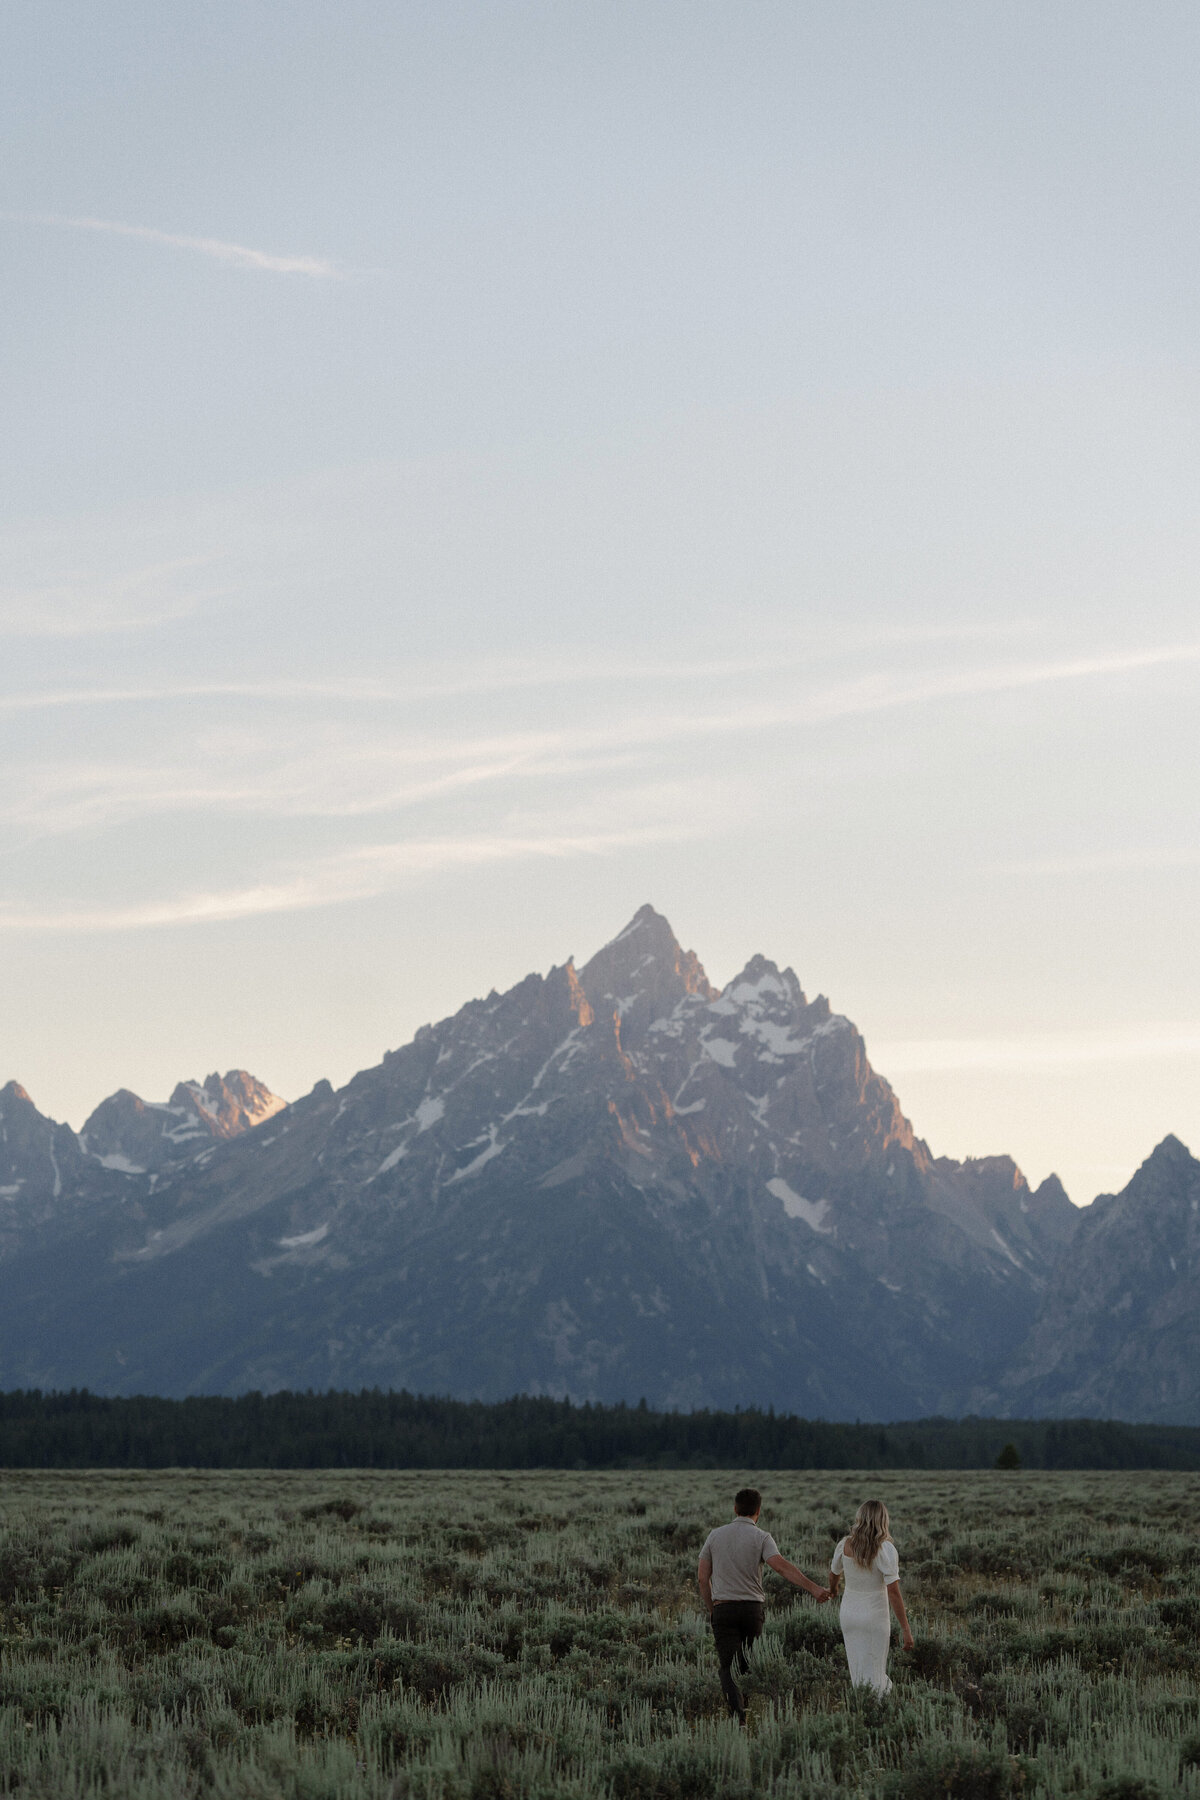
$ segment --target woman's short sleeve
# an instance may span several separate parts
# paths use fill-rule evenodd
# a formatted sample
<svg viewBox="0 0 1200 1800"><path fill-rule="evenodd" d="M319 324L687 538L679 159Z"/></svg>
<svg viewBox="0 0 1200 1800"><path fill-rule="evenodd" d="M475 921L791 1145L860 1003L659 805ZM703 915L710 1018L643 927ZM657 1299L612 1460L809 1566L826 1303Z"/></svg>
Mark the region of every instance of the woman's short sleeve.
<svg viewBox="0 0 1200 1800"><path fill-rule="evenodd" d="M881 1546L876 1559L875 1566L887 1586L899 1579L899 1561L897 1547L890 1541L885 1541Z"/></svg>
<svg viewBox="0 0 1200 1800"><path fill-rule="evenodd" d="M840 1575L843 1570L843 1552L845 1541L844 1537L836 1546L831 1559L830 1570L833 1575Z"/></svg>

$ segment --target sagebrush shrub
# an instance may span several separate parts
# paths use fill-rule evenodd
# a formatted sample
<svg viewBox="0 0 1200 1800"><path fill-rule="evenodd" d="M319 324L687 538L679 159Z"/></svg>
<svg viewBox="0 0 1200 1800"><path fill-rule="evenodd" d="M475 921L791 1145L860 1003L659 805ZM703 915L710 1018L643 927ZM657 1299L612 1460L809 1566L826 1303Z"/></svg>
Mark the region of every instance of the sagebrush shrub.
<svg viewBox="0 0 1200 1800"><path fill-rule="evenodd" d="M0 1488L0 1792L25 1800L604 1800L885 1800L1018 1800L1143 1800L1156 1793L1200 1797L1200 1584L1190 1562L1195 1480L1185 1476L996 1474L872 1476L891 1507L917 1649L892 1655L893 1692L883 1700L849 1688L836 1606L819 1609L769 1574L768 1620L747 1681L751 1723L745 1735L726 1718L708 1623L697 1605L694 1559L709 1527L726 1519L735 1488L759 1480L769 1527L785 1552L820 1577L862 1494L853 1473L640 1472L633 1502L627 1474L336 1472L8 1474Z"/></svg>
<svg viewBox="0 0 1200 1800"><path fill-rule="evenodd" d="M883 1790L888 1800L1005 1800L1013 1791L1013 1767L1008 1757L977 1745L959 1743L919 1752L907 1760L903 1768L889 1778Z"/></svg>

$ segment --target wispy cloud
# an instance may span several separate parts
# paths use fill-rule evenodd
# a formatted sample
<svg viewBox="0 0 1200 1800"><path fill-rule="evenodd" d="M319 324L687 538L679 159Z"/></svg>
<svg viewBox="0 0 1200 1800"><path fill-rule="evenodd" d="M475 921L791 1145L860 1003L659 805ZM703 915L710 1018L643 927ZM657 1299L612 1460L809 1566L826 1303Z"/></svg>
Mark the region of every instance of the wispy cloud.
<svg viewBox="0 0 1200 1800"><path fill-rule="evenodd" d="M1200 664L1200 642L1140 647L1032 662L1002 664L964 669L895 674L887 671L874 672L833 687L812 698L810 717L835 718L949 700L1132 674L1160 667Z"/></svg>
<svg viewBox="0 0 1200 1800"><path fill-rule="evenodd" d="M735 660L660 663L643 659L631 662L589 657L583 667L578 659L546 660L450 669L418 669L384 678L353 677L317 679L287 678L258 681L159 682L41 690L0 694L0 714L47 710L224 698L241 699L266 705L308 701L326 701L334 704L387 706L570 685L575 689L612 684L678 684L787 670L798 665L798 657L758 657Z"/></svg>
<svg viewBox="0 0 1200 1800"><path fill-rule="evenodd" d="M811 661L802 648L790 647L787 653L683 662L643 657L633 661L593 658L394 674L390 677L124 684L0 694L0 713L225 697L272 704L306 699L384 705L570 684L580 690L612 683L674 685L693 680L718 679L728 683L740 675L785 675L805 670ZM1031 663L988 665L956 670L899 671L876 670L842 681L808 685L785 702L735 701L726 709L661 716L646 735L724 734L819 722L951 700L1135 673L1159 667L1200 664L1200 643L1145 647Z"/></svg>
<svg viewBox="0 0 1200 1800"><path fill-rule="evenodd" d="M1054 683L1125 679L1164 667L1200 663L1200 644L1137 647L1079 656L961 668L877 669L845 681L820 680L801 657L747 658L736 672L703 658L686 663L536 661L365 678L117 684L0 697L0 710L17 718L32 707L194 700L200 708L113 721L114 730L61 736L56 759L30 734L35 753L26 754L12 728L19 776L0 795L11 844L194 814L273 822L238 886L100 906L67 902L46 912L13 894L0 912L0 929L28 932L106 931L227 919L359 901L412 875L505 859L591 854L713 832L712 780L667 805L627 809L609 778L614 771L649 793L689 746L833 725L868 713L928 706L984 694L1044 688ZM1070 1040L923 1041L880 1050L880 1067L896 1075L912 1070L1063 1068L1086 1062L1191 1052L1177 1032ZM522 704L518 729L471 730L478 709L435 704L448 697L546 686L554 700L544 708ZM335 820L351 824L429 804L410 839L328 851ZM162 571L146 570L107 597L105 617L136 617ZM295 820L325 820L323 855L301 864L266 861L290 854ZM1137 859L1137 866L1192 866L1191 852L1170 851ZM523 819L523 801L573 809L550 818ZM743 818L755 796L739 789L726 820ZM248 709L202 709L207 700L245 700ZM1091 867L1135 866L1120 856L1091 859ZM720 751L708 758L711 776L726 760ZM64 600L58 631L76 614ZM423 698L435 709L424 715L413 707Z"/></svg>
<svg viewBox="0 0 1200 1800"><path fill-rule="evenodd" d="M997 872L1027 876L1059 876L1162 872L1200 868L1200 847L1157 848L1119 848L1110 851L1047 856L1006 860L995 864Z"/></svg>
<svg viewBox="0 0 1200 1800"><path fill-rule="evenodd" d="M128 905L70 907L58 910L0 907L0 933L47 934L92 932L107 933L240 920L371 899L390 891L405 877L514 861L599 857L634 845L667 842L695 835L697 827L677 822L641 825L609 832L577 833L548 830L542 833L489 834L380 844L338 853L257 883Z"/></svg>
<svg viewBox="0 0 1200 1800"><path fill-rule="evenodd" d="M901 1040L872 1044L870 1051L872 1063L888 1078L916 1073L1028 1073L1058 1070L1064 1072L1088 1066L1200 1055L1200 1022L1141 1024L1097 1031L990 1038Z"/></svg>
<svg viewBox="0 0 1200 1800"><path fill-rule="evenodd" d="M30 828L39 836L111 827L139 817L200 812L269 816L275 819L361 819L497 783L522 783L569 774L577 776L628 763L629 754L609 751L599 755L565 749L551 736L518 735L508 738L427 746L393 742L342 742L309 730L304 748L240 736L216 747L197 743L188 755L107 764L98 759L37 766L0 799L0 818Z"/></svg>
<svg viewBox="0 0 1200 1800"><path fill-rule="evenodd" d="M850 681L802 685L803 659L748 660L734 671L713 663L523 663L507 667L415 672L409 677L160 683L0 696L0 716L58 707L235 700L292 711L255 725L253 710L240 725L200 730L195 720L162 722L160 741L142 736L128 756L41 760L0 803L0 815L44 834L101 827L141 816L199 811L345 819L375 814L485 784L530 782L650 761L677 746L832 725L864 715L1062 683L1122 677L1163 666L1200 663L1200 646L1184 644L1025 664L928 671L872 671ZM568 681L579 702L574 722L484 733L419 725L414 705L477 694L561 687ZM687 686L719 679L730 695L725 707L685 703ZM632 692L651 678L659 690L653 709L640 704ZM1191 858L1173 851L1158 866L1184 866ZM171 748L169 738L186 730L186 748ZM613 701L620 687L632 690L625 705ZM1111 857L1095 866L1120 866Z"/></svg>
<svg viewBox="0 0 1200 1800"><path fill-rule="evenodd" d="M146 226L91 217L40 213L6 212L0 216L11 222L40 224L125 237L196 253L233 267L320 279L345 280L345 272L327 258L304 255L283 255L220 239L169 232Z"/></svg>
<svg viewBox="0 0 1200 1800"><path fill-rule="evenodd" d="M76 573L48 583L0 587L0 636L70 639L159 626L188 616L226 590L212 586L197 586L194 579L202 563L200 558L156 564L103 579ZM8 705L0 696L0 711L35 710Z"/></svg>

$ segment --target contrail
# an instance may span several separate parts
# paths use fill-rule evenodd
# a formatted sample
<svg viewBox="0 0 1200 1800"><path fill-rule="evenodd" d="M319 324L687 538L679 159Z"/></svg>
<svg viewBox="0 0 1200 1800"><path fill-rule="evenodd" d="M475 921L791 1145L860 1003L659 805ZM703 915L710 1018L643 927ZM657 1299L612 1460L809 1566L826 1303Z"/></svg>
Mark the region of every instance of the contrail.
<svg viewBox="0 0 1200 1800"><path fill-rule="evenodd" d="M176 248L194 251L231 266L285 274L298 274L320 279L344 280L344 273L330 260L318 257L278 255L224 240L167 232L150 227L88 217L51 214L6 212L0 216L10 221L45 224L128 237Z"/></svg>

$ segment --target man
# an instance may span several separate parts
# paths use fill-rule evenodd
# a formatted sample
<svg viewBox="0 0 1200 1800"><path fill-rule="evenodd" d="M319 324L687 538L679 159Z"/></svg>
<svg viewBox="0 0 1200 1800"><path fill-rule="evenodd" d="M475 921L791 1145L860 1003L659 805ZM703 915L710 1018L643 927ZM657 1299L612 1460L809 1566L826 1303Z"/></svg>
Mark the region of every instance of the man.
<svg viewBox="0 0 1200 1800"><path fill-rule="evenodd" d="M763 1630L765 1601L760 1569L765 1564L824 1604L830 1594L780 1553L772 1536L757 1526L762 1504L759 1491L746 1487L735 1495L733 1521L710 1532L699 1555L698 1580L701 1596L711 1621L719 1661L721 1687L732 1715L745 1727L746 1709L744 1697L734 1678L734 1669L744 1675L748 1668L748 1648Z"/></svg>

